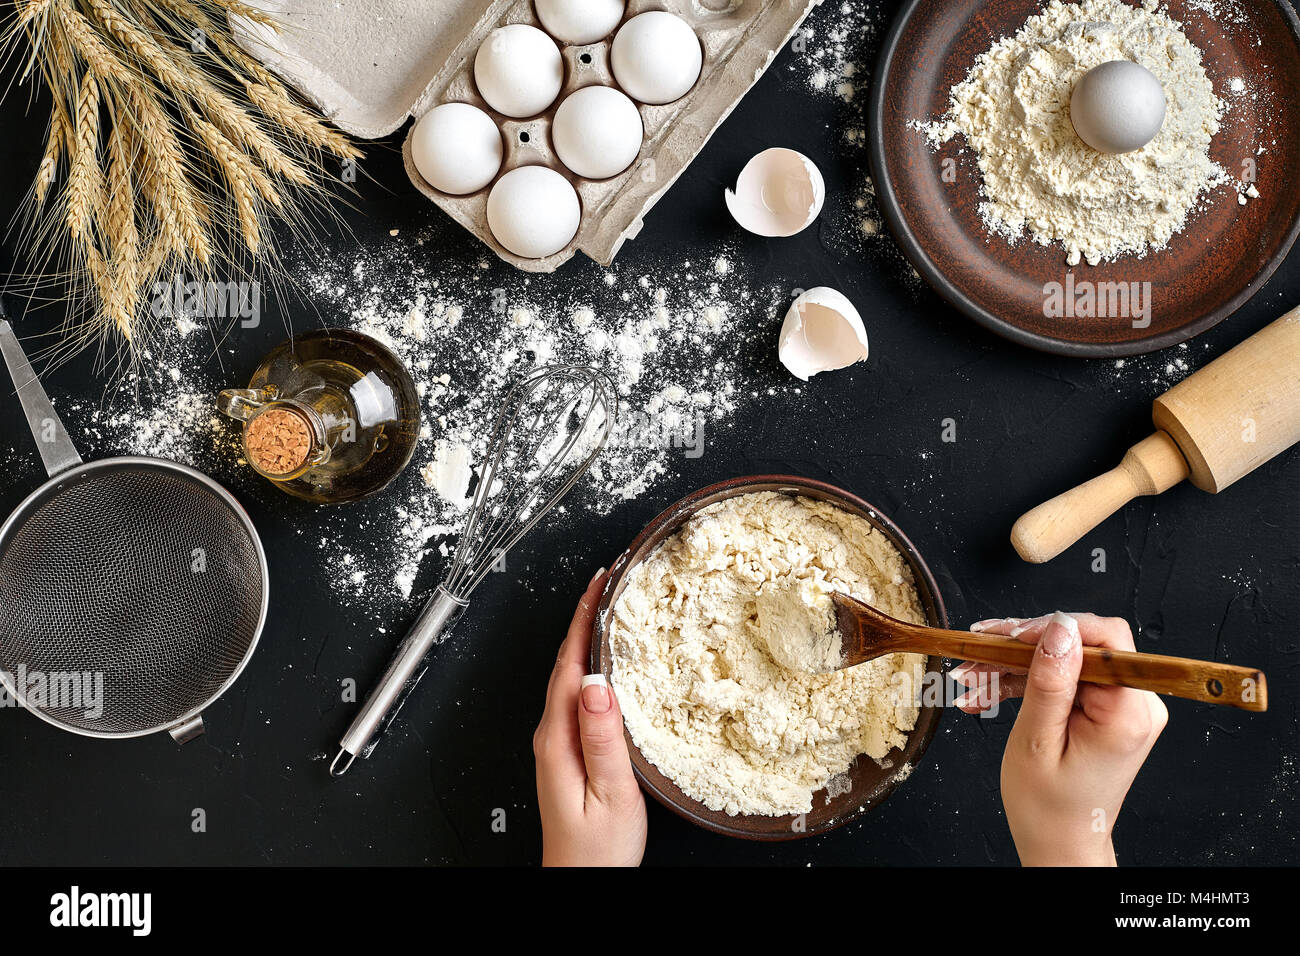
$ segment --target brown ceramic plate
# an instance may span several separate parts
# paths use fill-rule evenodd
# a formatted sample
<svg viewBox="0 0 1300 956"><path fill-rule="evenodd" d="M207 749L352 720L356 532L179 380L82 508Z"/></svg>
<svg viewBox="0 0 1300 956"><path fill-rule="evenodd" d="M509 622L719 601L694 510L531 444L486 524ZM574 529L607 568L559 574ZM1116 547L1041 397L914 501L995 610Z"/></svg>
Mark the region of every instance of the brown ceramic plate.
<svg viewBox="0 0 1300 956"><path fill-rule="evenodd" d="M1216 19L1183 0L1170 0L1167 9L1201 51L1216 92L1232 105L1212 146L1211 157L1234 173L1254 159L1259 197L1241 207L1228 189L1216 190L1166 249L1093 267L1067 267L1062 246L1042 247L1025 238L1014 246L985 230L978 215L980 176L973 154L959 135L936 153L907 122L935 118L946 112L949 89L964 78L977 56L1043 8L1042 0L909 0L895 21L881 55L872 95L870 160L883 215L912 264L942 296L977 322L1014 341L1050 352L1091 357L1138 354L1173 345L1205 331L1234 312L1262 286L1285 257L1300 230L1300 191L1293 178L1300 165L1300 20L1287 0L1234 0L1245 17ZM1071 271L1076 282L1151 282L1150 327L1136 329L1131 318L1046 318L1044 288L1049 282L1065 284ZM1255 95L1225 95L1228 79L1241 76ZM956 160L956 182L946 183L940 177L945 159Z"/></svg>
<svg viewBox="0 0 1300 956"><path fill-rule="evenodd" d="M824 789L813 796L813 809L801 822L797 816L733 816L708 808L685 794L641 754L628 734L627 741L635 773L646 791L679 816L716 833L753 840L774 841L795 839L827 832L854 820L883 801L915 767L931 741L941 717L942 707L926 702L904 747L891 750L879 764L863 754L849 768L850 789L833 795ZM650 523L612 567L593 630L591 670L611 676L612 658L608 637L612 609L622 593L628 570L646 557L699 510L725 499L755 492L772 491L827 501L870 522L894 544L911 568L928 624L946 628L947 618L938 586L922 558L896 525L867 502L832 485L805 478L778 475L737 478L702 489L674 504ZM928 672L941 673L942 660L932 656L927 663Z"/></svg>

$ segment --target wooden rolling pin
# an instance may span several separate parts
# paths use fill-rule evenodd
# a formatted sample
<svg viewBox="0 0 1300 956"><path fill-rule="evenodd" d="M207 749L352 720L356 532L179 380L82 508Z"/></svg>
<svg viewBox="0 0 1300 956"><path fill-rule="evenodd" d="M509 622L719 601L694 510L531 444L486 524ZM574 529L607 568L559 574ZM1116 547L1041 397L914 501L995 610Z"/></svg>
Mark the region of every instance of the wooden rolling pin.
<svg viewBox="0 0 1300 956"><path fill-rule="evenodd" d="M1216 494L1300 440L1300 306L1155 399L1152 418L1158 431L1129 450L1119 466L1029 511L1016 522L1011 532L1011 542L1023 560L1038 564L1054 558L1135 497L1162 493L1187 478L1200 489Z"/></svg>

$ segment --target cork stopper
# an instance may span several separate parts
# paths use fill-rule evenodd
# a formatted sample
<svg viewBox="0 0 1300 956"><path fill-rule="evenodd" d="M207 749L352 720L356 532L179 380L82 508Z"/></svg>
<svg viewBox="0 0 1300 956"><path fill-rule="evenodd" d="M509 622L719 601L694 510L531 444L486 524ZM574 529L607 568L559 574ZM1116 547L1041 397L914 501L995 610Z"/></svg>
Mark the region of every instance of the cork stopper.
<svg viewBox="0 0 1300 956"><path fill-rule="evenodd" d="M274 408L257 416L247 425L244 440L248 460L256 469L268 475L286 475L299 469L305 463L312 449L312 435L308 424L300 414L284 408Z"/></svg>

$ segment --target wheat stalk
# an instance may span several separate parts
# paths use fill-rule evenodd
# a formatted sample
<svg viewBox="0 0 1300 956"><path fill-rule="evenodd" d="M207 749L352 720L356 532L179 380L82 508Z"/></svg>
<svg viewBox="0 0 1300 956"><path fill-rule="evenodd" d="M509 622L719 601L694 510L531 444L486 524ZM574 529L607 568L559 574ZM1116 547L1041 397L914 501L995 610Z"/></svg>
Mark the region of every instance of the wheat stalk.
<svg viewBox="0 0 1300 956"><path fill-rule="evenodd" d="M32 286L58 279L70 283L69 302L86 304L70 321L65 344L78 347L113 335L138 359L158 318L144 310L148 290L171 271L201 279L227 270L240 280L252 269L276 268L273 215L299 234L306 233L319 209L330 215L328 157L352 162L362 155L351 142L296 99L275 75L235 43L226 19L230 15L275 28L274 17L241 0L15 0L16 15L3 42L29 48L23 77L40 76L54 102L45 147L27 200L24 238L37 264ZM201 35L205 43L191 47L191 37Z"/></svg>

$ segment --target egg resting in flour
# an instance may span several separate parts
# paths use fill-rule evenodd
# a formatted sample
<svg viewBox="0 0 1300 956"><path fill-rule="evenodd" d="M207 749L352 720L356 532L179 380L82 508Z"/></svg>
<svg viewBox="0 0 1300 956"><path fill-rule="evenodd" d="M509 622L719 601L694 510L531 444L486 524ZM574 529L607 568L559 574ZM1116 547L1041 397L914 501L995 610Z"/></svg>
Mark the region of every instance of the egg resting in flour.
<svg viewBox="0 0 1300 956"><path fill-rule="evenodd" d="M622 19L625 6L624 0L535 0L536 12L546 30L553 36L562 42L570 44L590 44L602 39L612 33Z"/></svg>
<svg viewBox="0 0 1300 956"><path fill-rule="evenodd" d="M572 185L560 174L545 166L528 165L515 168L501 177L493 187L488 197L487 216L490 230L499 243L509 251L523 258L542 258L563 250L576 234L581 218L580 201Z"/></svg>
<svg viewBox="0 0 1300 956"><path fill-rule="evenodd" d="M527 24L511 24L493 30L483 41L476 54L474 64L474 81L480 94L494 110L513 118L524 118L536 115L549 107L559 95L563 83L564 71L560 50L546 33Z"/></svg>
<svg viewBox="0 0 1300 956"><path fill-rule="evenodd" d="M649 11L632 18L619 29L611 48L611 69L618 84L629 96L640 102L653 105L669 103L685 95L694 86L702 68L702 49L698 38L687 22L672 14L661 11Z"/></svg>
<svg viewBox="0 0 1300 956"><path fill-rule="evenodd" d="M1167 113L1167 99L1159 80L1142 65L1128 60L1112 60L1092 68L1079 79L1072 92L1070 110L1072 124L1080 139L1100 152L1114 154L1138 151L1152 141L1160 131Z"/></svg>
<svg viewBox="0 0 1300 956"><path fill-rule="evenodd" d="M616 175L629 167L640 152L643 139L643 124L637 107L624 93L608 87L590 86L576 91L567 97L556 111L551 132L553 144L557 154L565 166L578 175L590 179L605 179Z"/></svg>
<svg viewBox="0 0 1300 956"><path fill-rule="evenodd" d="M411 136L411 157L420 175L437 190L454 195L463 195L477 191L487 186L499 171L503 155L501 134L495 122L483 111L471 105L462 103L445 103L426 113L416 124Z"/></svg>

